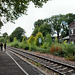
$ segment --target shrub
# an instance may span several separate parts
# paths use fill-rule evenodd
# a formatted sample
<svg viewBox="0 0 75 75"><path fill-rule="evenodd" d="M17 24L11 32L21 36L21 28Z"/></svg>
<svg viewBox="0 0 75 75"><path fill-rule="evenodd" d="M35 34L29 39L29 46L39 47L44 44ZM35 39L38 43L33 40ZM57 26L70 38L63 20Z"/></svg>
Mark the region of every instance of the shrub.
<svg viewBox="0 0 75 75"><path fill-rule="evenodd" d="M56 36L55 39L55 43L59 42L58 41Z"/></svg>
<svg viewBox="0 0 75 75"><path fill-rule="evenodd" d="M52 41L51 35L48 33L46 36L45 42L46 42L48 47L51 47Z"/></svg>
<svg viewBox="0 0 75 75"><path fill-rule="evenodd" d="M32 43L33 45L35 41L35 37L31 36L28 41L28 43L32 45Z"/></svg>
<svg viewBox="0 0 75 75"><path fill-rule="evenodd" d="M71 56L66 59L68 59L74 61L75 61L75 55L73 56Z"/></svg>
<svg viewBox="0 0 75 75"><path fill-rule="evenodd" d="M40 47L36 47L36 51L43 53L50 53L50 50L49 49L45 49Z"/></svg>
<svg viewBox="0 0 75 75"><path fill-rule="evenodd" d="M59 54L61 51L62 50L61 46L51 46L50 51L51 54Z"/></svg>
<svg viewBox="0 0 75 75"><path fill-rule="evenodd" d="M63 45L63 49L65 52L65 56L69 56L67 57L74 56L75 54L75 45L71 44L73 43L67 44L68 43L64 44Z"/></svg>
<svg viewBox="0 0 75 75"><path fill-rule="evenodd" d="M12 42L10 46L18 48L19 46L19 42Z"/></svg>
<svg viewBox="0 0 75 75"><path fill-rule="evenodd" d="M36 46L34 45L29 45L29 50L32 51L36 51Z"/></svg>
<svg viewBox="0 0 75 75"><path fill-rule="evenodd" d="M26 41L26 39L24 35L22 41L22 42L25 41Z"/></svg>
<svg viewBox="0 0 75 75"><path fill-rule="evenodd" d="M46 42L45 42L44 43L41 47L45 49L49 48L48 47L48 43Z"/></svg>
<svg viewBox="0 0 75 75"><path fill-rule="evenodd" d="M0 40L0 42L4 42L4 37L1 37Z"/></svg>
<svg viewBox="0 0 75 75"><path fill-rule="evenodd" d="M15 47L19 47L19 43L17 39L14 37L14 39L12 43L11 42L11 46Z"/></svg>
<svg viewBox="0 0 75 75"><path fill-rule="evenodd" d="M25 50L29 50L29 45L27 44L25 44L25 49L24 47Z"/></svg>
<svg viewBox="0 0 75 75"><path fill-rule="evenodd" d="M36 36L35 43L38 47L39 46L43 45L43 35L40 31L39 34L38 32ZM39 43L39 38L41 38L41 43Z"/></svg>

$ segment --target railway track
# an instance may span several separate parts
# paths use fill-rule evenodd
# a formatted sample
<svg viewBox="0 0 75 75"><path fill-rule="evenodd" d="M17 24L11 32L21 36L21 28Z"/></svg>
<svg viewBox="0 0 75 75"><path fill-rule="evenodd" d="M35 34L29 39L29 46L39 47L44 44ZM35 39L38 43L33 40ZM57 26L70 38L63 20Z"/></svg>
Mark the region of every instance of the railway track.
<svg viewBox="0 0 75 75"><path fill-rule="evenodd" d="M36 55L27 51L19 49L12 47L8 47L8 51L9 50L22 56L35 62L39 63L50 70L54 70L52 71L59 73L61 75L75 75L75 66L74 66L67 64L56 61L53 60L42 56Z"/></svg>

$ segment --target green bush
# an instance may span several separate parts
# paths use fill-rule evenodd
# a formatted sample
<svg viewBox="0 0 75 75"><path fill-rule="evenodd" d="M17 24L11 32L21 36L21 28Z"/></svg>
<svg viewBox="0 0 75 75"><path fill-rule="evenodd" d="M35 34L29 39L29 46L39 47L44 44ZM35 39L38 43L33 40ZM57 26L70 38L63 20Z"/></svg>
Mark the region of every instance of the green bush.
<svg viewBox="0 0 75 75"><path fill-rule="evenodd" d="M31 36L28 41L28 43L32 45L33 44L34 46L35 38L36 37Z"/></svg>
<svg viewBox="0 0 75 75"><path fill-rule="evenodd" d="M48 47L48 43L46 42L45 42L44 43L41 47L45 49L49 48Z"/></svg>
<svg viewBox="0 0 75 75"><path fill-rule="evenodd" d="M43 35L40 31L39 33L37 33L35 40L35 44L38 46L42 46L43 44L43 38L44 40ZM41 38L41 43L39 43L39 38Z"/></svg>
<svg viewBox="0 0 75 75"><path fill-rule="evenodd" d="M50 47L51 47L52 43L52 39L50 34L48 33L46 36L45 41L47 46Z"/></svg>
<svg viewBox="0 0 75 75"><path fill-rule="evenodd" d="M19 46L19 42L12 42L10 45L10 46L18 48Z"/></svg>
<svg viewBox="0 0 75 75"><path fill-rule="evenodd" d="M69 56L67 57L74 56L75 54L75 44L74 46L71 42L70 44L63 44L63 49L65 52L65 56Z"/></svg>
<svg viewBox="0 0 75 75"><path fill-rule="evenodd" d="M32 51L36 51L36 46L34 45L29 45L29 50Z"/></svg>
<svg viewBox="0 0 75 75"><path fill-rule="evenodd" d="M14 39L12 43L9 45L13 47L17 47L18 48L19 47L19 43L17 39L14 37Z"/></svg>
<svg viewBox="0 0 75 75"><path fill-rule="evenodd" d="M1 37L0 39L0 43L1 41L3 44L4 40L4 37Z"/></svg>
<svg viewBox="0 0 75 75"><path fill-rule="evenodd" d="M70 60L75 60L74 56L75 58L75 45L71 43L70 44L66 42L68 41L65 41L61 44L57 43L53 43L53 45L51 49L51 50L53 53L55 55L64 57ZM56 47L60 47L61 49L62 50L57 50L56 52L56 48L59 49Z"/></svg>
<svg viewBox="0 0 75 75"><path fill-rule="evenodd" d="M50 50L49 49L45 49L40 47L36 47L36 51L43 53L50 53Z"/></svg>
<svg viewBox="0 0 75 75"><path fill-rule="evenodd" d="M21 48L25 48L25 43L21 42L19 46Z"/></svg>
<svg viewBox="0 0 75 75"><path fill-rule="evenodd" d="M29 50L29 45L27 44L25 44L25 49L24 47L25 50Z"/></svg>

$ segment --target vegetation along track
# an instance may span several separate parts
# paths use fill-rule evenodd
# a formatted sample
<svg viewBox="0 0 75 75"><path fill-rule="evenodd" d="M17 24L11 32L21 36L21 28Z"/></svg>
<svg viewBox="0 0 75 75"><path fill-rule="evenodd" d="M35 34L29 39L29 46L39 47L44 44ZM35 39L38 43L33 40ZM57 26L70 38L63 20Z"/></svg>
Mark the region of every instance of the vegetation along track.
<svg viewBox="0 0 75 75"><path fill-rule="evenodd" d="M12 47L8 47L8 50L12 51L28 59L30 59L35 62L39 63L47 68L56 72L60 74L61 75L75 75L75 66L70 65L66 64L56 61L55 61L51 59L47 58L37 55L34 54L24 50L19 49Z"/></svg>

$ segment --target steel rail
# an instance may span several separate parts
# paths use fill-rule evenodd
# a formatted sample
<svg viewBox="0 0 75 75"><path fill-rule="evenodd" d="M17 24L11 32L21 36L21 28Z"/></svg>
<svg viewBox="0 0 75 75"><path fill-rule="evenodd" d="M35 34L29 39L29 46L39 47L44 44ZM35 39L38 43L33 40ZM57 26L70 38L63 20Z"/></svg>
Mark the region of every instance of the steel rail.
<svg viewBox="0 0 75 75"><path fill-rule="evenodd" d="M27 51L21 50L21 49L18 49L13 47L8 47L8 49L10 49L12 51L18 54L20 54L21 56L25 57L41 64L41 65L45 66L47 68L54 71L60 74L60 75L71 75L72 73L71 72L74 72L75 73L75 66L69 65L69 64L62 63L42 56L36 55ZM36 59L34 59L32 57L26 56L21 54L24 53L38 58L41 59L43 62L41 62ZM50 64L53 63L52 66L51 65L50 66L48 65L49 63L48 62L50 62ZM67 72L63 72L63 70L67 70ZM44 63L46 61L46 64ZM69 68L70 70L67 70ZM15 49L13 50L13 49ZM63 66L65 66L63 67ZM62 69L62 68L64 68ZM21 52L21 53L20 53ZM48 64L47 63L48 63Z"/></svg>

